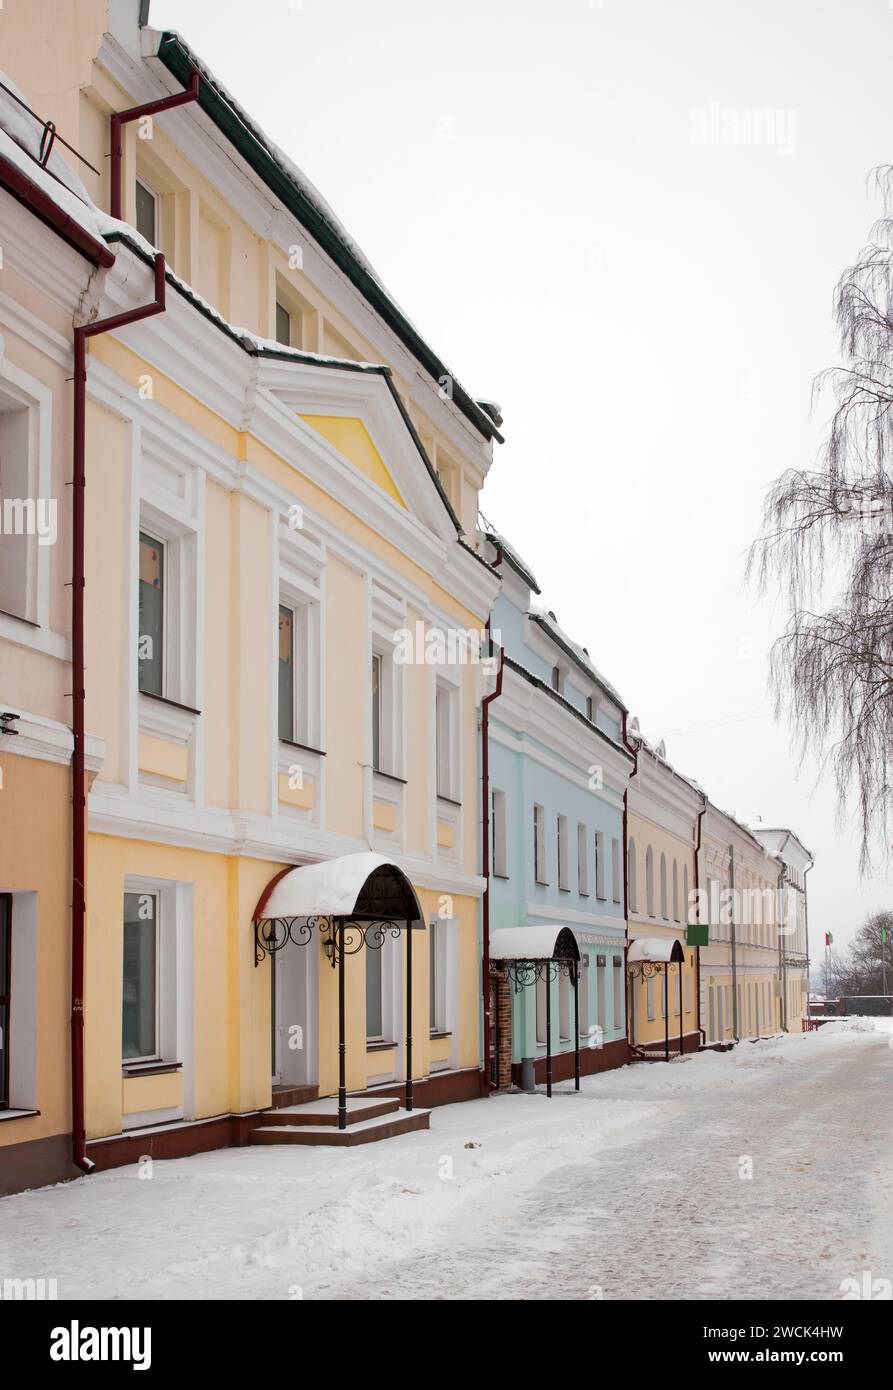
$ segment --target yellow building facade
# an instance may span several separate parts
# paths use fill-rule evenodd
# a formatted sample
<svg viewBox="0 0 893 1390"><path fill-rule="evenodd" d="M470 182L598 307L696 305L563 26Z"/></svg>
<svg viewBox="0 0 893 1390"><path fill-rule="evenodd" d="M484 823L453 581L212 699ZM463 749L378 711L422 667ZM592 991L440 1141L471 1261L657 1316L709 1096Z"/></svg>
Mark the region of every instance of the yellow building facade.
<svg viewBox="0 0 893 1390"><path fill-rule="evenodd" d="M647 1055L697 1051L701 1041L698 980L698 947L688 945L689 897L696 884L696 851L699 820L707 801L699 788L672 768L662 752L637 735L629 737L637 761L629 784L627 821L628 983L628 1031L630 1046Z"/></svg>
<svg viewBox="0 0 893 1390"><path fill-rule="evenodd" d="M110 114L188 90L189 73L200 71L199 100L122 126L121 223L98 219L116 262L91 280L78 321L106 320L153 300L155 254L166 256L166 308L149 319L90 339L86 415L86 730L99 754L88 807L85 1039L87 1155L99 1167L130 1160L136 1152L185 1152L244 1139L276 1088L331 1096L338 1083L336 976L318 942L258 958L253 920L264 889L280 870L371 850L393 861L414 887L424 920L413 951L413 1071L419 1104L478 1094L480 1084L479 837L476 803L478 709L483 691L479 643L499 582L475 550L477 498L499 437L496 408L474 401L419 337L315 190L268 142L180 41L139 26L140 5L82 3L68 32L51 3L31 5L26 28L13 9L0 16L6 66L33 104L44 99L37 30L55 54L53 118L98 171L83 178L97 208L111 207ZM356 1092L406 1081L404 939L347 960L347 1088Z"/></svg>

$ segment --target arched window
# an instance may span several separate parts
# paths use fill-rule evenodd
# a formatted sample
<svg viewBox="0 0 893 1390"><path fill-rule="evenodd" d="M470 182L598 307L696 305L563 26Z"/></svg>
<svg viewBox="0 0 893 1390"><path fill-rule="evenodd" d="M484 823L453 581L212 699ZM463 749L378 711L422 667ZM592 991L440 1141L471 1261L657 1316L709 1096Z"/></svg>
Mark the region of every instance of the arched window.
<svg viewBox="0 0 893 1390"><path fill-rule="evenodd" d="M672 876L672 910L673 920L680 921L679 900L679 887L678 864L674 858Z"/></svg>
<svg viewBox="0 0 893 1390"><path fill-rule="evenodd" d="M646 853L646 905L648 915L654 916L654 881L653 852L651 846L648 846Z"/></svg>
<svg viewBox="0 0 893 1390"><path fill-rule="evenodd" d="M661 852L660 865L660 915L662 919L666 920L668 916L667 875L667 867L665 854Z"/></svg>
<svg viewBox="0 0 893 1390"><path fill-rule="evenodd" d="M688 923L690 918L689 907L689 878L687 865L683 869L683 905L682 903L683 916L682 920Z"/></svg>
<svg viewBox="0 0 893 1390"><path fill-rule="evenodd" d="M637 863L635 840L630 838L628 848L628 910L633 912L637 911Z"/></svg>

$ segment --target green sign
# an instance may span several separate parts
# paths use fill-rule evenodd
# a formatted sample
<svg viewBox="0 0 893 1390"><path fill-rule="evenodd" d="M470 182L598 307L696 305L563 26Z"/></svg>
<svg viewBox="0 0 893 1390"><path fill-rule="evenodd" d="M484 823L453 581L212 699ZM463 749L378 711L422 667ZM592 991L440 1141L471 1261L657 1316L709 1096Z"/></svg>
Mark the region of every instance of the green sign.
<svg viewBox="0 0 893 1390"><path fill-rule="evenodd" d="M686 943L690 947L703 946L709 945L709 924L691 923L687 924Z"/></svg>

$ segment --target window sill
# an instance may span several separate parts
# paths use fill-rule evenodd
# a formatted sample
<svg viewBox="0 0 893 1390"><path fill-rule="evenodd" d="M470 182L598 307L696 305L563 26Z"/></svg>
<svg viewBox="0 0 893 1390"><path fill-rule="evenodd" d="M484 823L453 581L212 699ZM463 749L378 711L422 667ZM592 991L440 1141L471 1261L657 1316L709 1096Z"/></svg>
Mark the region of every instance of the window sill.
<svg viewBox="0 0 893 1390"><path fill-rule="evenodd" d="M398 1044L394 1041L367 1041L366 1048L367 1053L374 1053L386 1051L394 1049Z"/></svg>
<svg viewBox="0 0 893 1390"><path fill-rule="evenodd" d="M510 877L508 874L494 872L491 876L502 881L509 881Z"/></svg>
<svg viewBox="0 0 893 1390"><path fill-rule="evenodd" d="M147 1075L153 1075L176 1072L182 1069L183 1064L179 1062L167 1062L159 1061L139 1062L131 1064L122 1063L122 1076L129 1078Z"/></svg>
<svg viewBox="0 0 893 1390"><path fill-rule="evenodd" d="M195 708L161 695L140 689L138 693L142 697L151 701L159 703L182 712L197 716L201 716L201 711Z"/></svg>
<svg viewBox="0 0 893 1390"><path fill-rule="evenodd" d="M6 1109L0 1111L0 1123L23 1118L39 1116L42 1113L37 1109Z"/></svg>
<svg viewBox="0 0 893 1390"><path fill-rule="evenodd" d="M280 736L279 743L285 747L292 748L302 751L309 752L322 757L326 756L325 750L318 749L310 745L306 745L291 739L287 739Z"/></svg>
<svg viewBox="0 0 893 1390"><path fill-rule="evenodd" d="M374 776L383 778L386 780L402 785L408 785L407 779L402 778L394 774L390 773L378 768L372 768Z"/></svg>
<svg viewBox="0 0 893 1390"><path fill-rule="evenodd" d="M429 1034L430 1040L440 1040L452 1037L452 1032L448 1030L431 1030Z"/></svg>
<svg viewBox="0 0 893 1390"><path fill-rule="evenodd" d="M440 792L436 792L438 802L443 802L451 806L461 809L463 803Z"/></svg>

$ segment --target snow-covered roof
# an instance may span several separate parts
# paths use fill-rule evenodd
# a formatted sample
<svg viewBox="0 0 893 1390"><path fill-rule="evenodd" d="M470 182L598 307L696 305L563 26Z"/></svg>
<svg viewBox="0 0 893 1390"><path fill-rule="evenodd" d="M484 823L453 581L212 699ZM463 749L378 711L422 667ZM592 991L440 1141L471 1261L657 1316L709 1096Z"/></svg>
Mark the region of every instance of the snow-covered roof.
<svg viewBox="0 0 893 1390"><path fill-rule="evenodd" d="M0 82L11 90L6 92L0 86L0 154L63 213L92 241L101 243L109 227L120 226L95 207L79 177L63 158L58 143L53 146L45 166L39 162L42 141L45 135L45 125L21 105L22 93L4 72L0 71ZM14 92L21 100L17 100L9 92Z"/></svg>
<svg viewBox="0 0 893 1390"><path fill-rule="evenodd" d="M493 546L502 549L504 558L516 571L536 594L541 593L532 568L523 558L514 546L500 533L487 523L486 537Z"/></svg>
<svg viewBox="0 0 893 1390"><path fill-rule="evenodd" d="M684 955L681 944L677 938L637 938L631 942L628 953L628 959L629 963L642 962L670 962L684 960Z"/></svg>
<svg viewBox="0 0 893 1390"><path fill-rule="evenodd" d="M622 698L617 690L598 669L594 664L587 650L574 641L560 625L552 612L541 605L531 604L529 617L549 633L552 637L575 661L622 709L626 708Z"/></svg>
<svg viewBox="0 0 893 1390"><path fill-rule="evenodd" d="M275 165L274 192L288 206L288 185L324 228L326 236L347 254L349 275L355 267L366 279L366 296L385 310L385 319L395 315L400 336L408 329L408 347L438 382L445 373L452 382L452 399L481 432L489 438L502 439L491 411L476 400L433 352L416 326L384 284L381 277L328 203L308 177L265 132L241 106L232 94L175 30L158 31L146 30L154 42L157 57L174 74L184 78L183 68L200 72L203 82L200 106L221 129L227 126L236 146L250 163L259 155ZM270 179L260 174L271 188Z"/></svg>
<svg viewBox="0 0 893 1390"><path fill-rule="evenodd" d="M637 743L657 761L667 768L671 773L689 786L700 796L707 800L708 796L707 792L696 780L681 772L667 759L665 746L662 741L656 745L652 744L641 732L638 728L631 726L628 731L630 741Z"/></svg>
<svg viewBox="0 0 893 1390"><path fill-rule="evenodd" d="M489 953L491 960L526 960L579 959L579 949L573 932L565 926L552 924L496 929L490 935ZM560 944L560 949L556 957L556 949Z"/></svg>
<svg viewBox="0 0 893 1390"><path fill-rule="evenodd" d="M389 869L398 875L414 906L416 920L424 920L414 889L397 864L385 856L368 851L334 858L317 864L287 868L274 878L264 891L255 909L254 920L293 919L315 916L351 916L358 908L358 903L369 880L381 869Z"/></svg>

